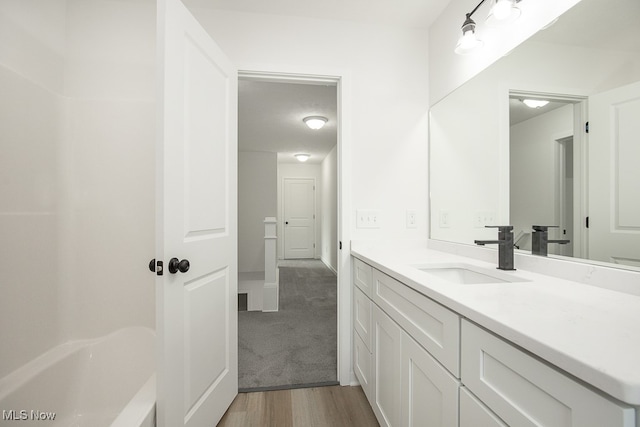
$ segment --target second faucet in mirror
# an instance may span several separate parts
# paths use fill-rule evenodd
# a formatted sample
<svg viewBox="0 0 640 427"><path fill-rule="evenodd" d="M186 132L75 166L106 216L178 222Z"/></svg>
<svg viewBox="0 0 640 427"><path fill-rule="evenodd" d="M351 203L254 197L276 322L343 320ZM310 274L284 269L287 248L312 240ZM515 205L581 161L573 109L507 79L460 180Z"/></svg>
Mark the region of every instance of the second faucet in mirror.
<svg viewBox="0 0 640 427"><path fill-rule="evenodd" d="M532 254L537 255L544 256L548 256L548 244L551 243L566 244L570 243L570 240L549 240L548 235L548 228L556 228L559 226L553 226L533 225L532 242Z"/></svg>

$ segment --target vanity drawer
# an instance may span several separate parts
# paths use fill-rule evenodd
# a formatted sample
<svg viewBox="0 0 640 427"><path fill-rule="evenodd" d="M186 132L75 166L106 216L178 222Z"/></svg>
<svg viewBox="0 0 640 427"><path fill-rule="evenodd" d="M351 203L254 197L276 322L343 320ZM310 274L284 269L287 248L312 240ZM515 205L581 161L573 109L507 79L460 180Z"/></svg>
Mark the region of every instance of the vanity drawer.
<svg viewBox="0 0 640 427"><path fill-rule="evenodd" d="M358 288L354 286L354 308L353 312L354 328L357 333L363 341L369 351L371 350L371 345L372 341L371 334L371 300Z"/></svg>
<svg viewBox="0 0 640 427"><path fill-rule="evenodd" d="M459 379L460 317L455 313L378 270L373 269L373 301L379 306L411 336L455 376Z"/></svg>
<svg viewBox="0 0 640 427"><path fill-rule="evenodd" d="M372 294L372 267L357 258L353 258L353 281L356 286L361 289L364 294L371 298Z"/></svg>
<svg viewBox="0 0 640 427"><path fill-rule="evenodd" d="M462 323L462 382L499 417L511 426L593 427L612 426L635 427L635 417L633 408L624 406L606 398L576 381L492 334L465 320Z"/></svg>

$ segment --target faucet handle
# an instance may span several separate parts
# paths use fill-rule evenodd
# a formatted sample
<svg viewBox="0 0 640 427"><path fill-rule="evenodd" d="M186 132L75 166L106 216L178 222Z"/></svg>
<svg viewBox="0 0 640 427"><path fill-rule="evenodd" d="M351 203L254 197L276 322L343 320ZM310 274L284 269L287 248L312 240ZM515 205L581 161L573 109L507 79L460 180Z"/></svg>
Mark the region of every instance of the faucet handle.
<svg viewBox="0 0 640 427"><path fill-rule="evenodd" d="M560 226L554 225L550 225L552 226L546 225L532 225L533 230L536 231L541 231L543 232L548 231L549 228L557 228Z"/></svg>
<svg viewBox="0 0 640 427"><path fill-rule="evenodd" d="M507 232L512 231L514 227L511 225L499 225L495 226L489 225L485 225L485 228L495 228L499 229L499 232Z"/></svg>

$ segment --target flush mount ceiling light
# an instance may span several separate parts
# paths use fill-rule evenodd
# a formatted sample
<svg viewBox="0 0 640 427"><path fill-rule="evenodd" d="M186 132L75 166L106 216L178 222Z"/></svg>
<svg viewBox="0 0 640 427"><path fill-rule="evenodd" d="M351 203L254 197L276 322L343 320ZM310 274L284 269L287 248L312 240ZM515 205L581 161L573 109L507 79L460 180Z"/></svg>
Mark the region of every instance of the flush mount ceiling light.
<svg viewBox="0 0 640 427"><path fill-rule="evenodd" d="M491 27L499 27L510 23L514 21L519 17L521 13L520 8L516 5L522 0L491 0L492 6L485 22Z"/></svg>
<svg viewBox="0 0 640 427"><path fill-rule="evenodd" d="M326 124L328 120L326 117L318 116L308 116L303 119L303 122L311 129L316 130L320 129Z"/></svg>
<svg viewBox="0 0 640 427"><path fill-rule="evenodd" d="M310 157L310 155L309 154L299 153L300 154L295 154L294 157L296 157L298 161L302 162L306 162Z"/></svg>
<svg viewBox="0 0 640 427"><path fill-rule="evenodd" d="M522 100L522 102L530 108L539 108L543 107L549 103L549 101L545 100L527 99Z"/></svg>

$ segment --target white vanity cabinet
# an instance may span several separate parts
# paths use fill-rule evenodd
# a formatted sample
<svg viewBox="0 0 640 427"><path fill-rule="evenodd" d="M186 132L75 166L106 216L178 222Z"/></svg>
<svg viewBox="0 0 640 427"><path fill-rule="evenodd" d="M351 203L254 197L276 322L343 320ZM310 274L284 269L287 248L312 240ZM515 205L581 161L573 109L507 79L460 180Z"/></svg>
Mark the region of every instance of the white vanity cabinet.
<svg viewBox="0 0 640 427"><path fill-rule="evenodd" d="M459 372L459 317L454 313L379 271L373 268L370 276L366 264L354 258L354 371L362 386L381 426L422 426L449 427L458 425L458 393L459 381L443 364L441 360L426 350L424 343L433 348L455 372Z"/></svg>
<svg viewBox="0 0 640 427"><path fill-rule="evenodd" d="M498 417L510 426L589 427L635 427L635 409L613 401L585 386L554 368L487 331L470 322L462 320L462 381L466 387L495 413ZM475 426L476 424L461 424L461 426Z"/></svg>
<svg viewBox="0 0 640 427"><path fill-rule="evenodd" d="M618 402L472 322L388 275L354 257L354 369L381 426L474 427L541 427L636 427L636 408Z"/></svg>

